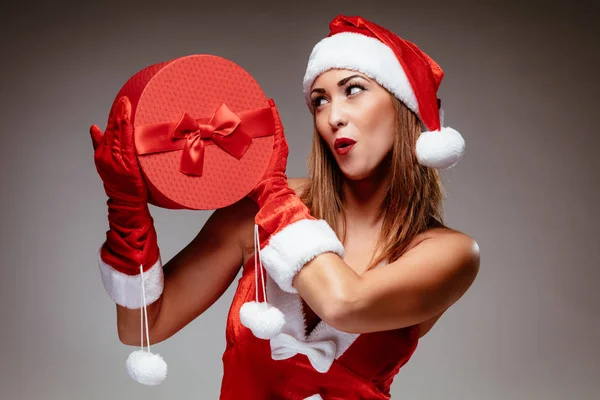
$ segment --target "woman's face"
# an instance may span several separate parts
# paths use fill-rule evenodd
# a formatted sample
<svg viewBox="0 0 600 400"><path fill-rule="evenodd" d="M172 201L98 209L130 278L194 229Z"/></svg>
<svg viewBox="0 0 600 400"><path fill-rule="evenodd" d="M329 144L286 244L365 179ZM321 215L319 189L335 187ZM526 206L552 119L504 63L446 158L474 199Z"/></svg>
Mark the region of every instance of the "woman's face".
<svg viewBox="0 0 600 400"><path fill-rule="evenodd" d="M343 174L351 180L359 180L371 176L390 151L394 142L396 119L392 95L375 81L358 72L344 69L332 69L318 76L314 82L310 93L317 130L331 151Z"/></svg>

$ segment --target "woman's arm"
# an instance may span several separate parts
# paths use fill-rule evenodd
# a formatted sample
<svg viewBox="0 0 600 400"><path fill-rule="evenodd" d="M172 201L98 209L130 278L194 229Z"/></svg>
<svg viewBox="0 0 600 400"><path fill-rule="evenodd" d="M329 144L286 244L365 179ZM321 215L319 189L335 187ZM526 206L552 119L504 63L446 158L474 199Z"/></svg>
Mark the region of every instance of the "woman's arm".
<svg viewBox="0 0 600 400"><path fill-rule="evenodd" d="M147 307L150 343L158 343L170 337L210 307L227 289L237 274L243 262L244 254L248 239L252 237L253 221L257 208L253 202L245 198L231 206L217 210L212 214L196 237L164 266L164 289L160 298ZM117 304L117 321L119 338L125 345L140 345L140 309L127 309Z"/></svg>
<svg viewBox="0 0 600 400"><path fill-rule="evenodd" d="M345 332L362 333L400 328L420 323L438 314L452 305L463 295L473 282L478 272L480 259L478 244L468 236L458 232L448 231L423 241L392 263L369 271L362 275L357 275L337 254L325 253L319 255L305 265L295 276L294 285L300 295L317 315L330 325Z"/></svg>

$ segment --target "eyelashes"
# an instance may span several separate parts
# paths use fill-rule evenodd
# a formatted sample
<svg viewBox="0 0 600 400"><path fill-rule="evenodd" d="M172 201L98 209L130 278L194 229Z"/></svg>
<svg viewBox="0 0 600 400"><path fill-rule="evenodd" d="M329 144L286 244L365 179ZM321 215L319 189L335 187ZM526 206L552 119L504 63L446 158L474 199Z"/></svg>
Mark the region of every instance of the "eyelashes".
<svg viewBox="0 0 600 400"><path fill-rule="evenodd" d="M360 88L361 90L362 91L367 89L362 85L359 83L354 83L350 82L344 87L346 95L350 95L355 94L357 93L351 93L350 90L354 88Z"/></svg>
<svg viewBox="0 0 600 400"><path fill-rule="evenodd" d="M319 101L326 98L323 96L316 96L312 98L311 101L313 108L316 108L320 105Z"/></svg>
<svg viewBox="0 0 600 400"><path fill-rule="evenodd" d="M355 82L350 81L343 86L343 89L346 96L352 96L360 93L363 91L368 90L361 83ZM320 101L328 99L322 95L317 95L311 99L311 103L314 108L316 108L323 104ZM361 90L353 94L352 89L356 88Z"/></svg>

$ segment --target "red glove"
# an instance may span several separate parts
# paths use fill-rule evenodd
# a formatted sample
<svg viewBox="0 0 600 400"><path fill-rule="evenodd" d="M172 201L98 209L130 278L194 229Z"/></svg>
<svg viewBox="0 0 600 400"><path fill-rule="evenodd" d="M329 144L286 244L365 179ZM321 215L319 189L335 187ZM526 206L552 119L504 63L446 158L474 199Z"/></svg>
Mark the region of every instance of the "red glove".
<svg viewBox="0 0 600 400"><path fill-rule="evenodd" d="M310 215L310 211L293 190L289 188L285 171L289 152L280 118L273 102L269 100L273 114L275 125L274 144L272 156L266 174L248 196L258 204L260 210L255 217L255 222L258 227L259 237L259 253L258 257L271 278L277 283L282 290L289 292L297 292L292 283L295 274L311 259L324 252L334 252L343 257L343 246L334 232L324 220L317 220ZM255 336L262 339L271 339L281 332L286 323L285 318L281 311L268 303L264 292L262 303L258 300L244 303L240 309L240 320L243 325L250 329ZM258 267L255 278L258 283ZM263 290L267 291L263 281Z"/></svg>
<svg viewBox="0 0 600 400"><path fill-rule="evenodd" d="M103 182L107 197L109 228L106 235L106 241L100 251L101 270L104 284L111 297L119 303L138 304L134 295L128 287L136 284L140 286L139 279L130 281L123 274L131 277L140 274L140 264L147 271L159 261L159 252L156 233L148 207L148 190L141 174L135 153L133 127L130 121L131 113L131 105L128 97L121 97L111 111L104 135L96 125L89 128L94 148L94 159L97 170ZM162 293L162 273L154 272L154 291L158 290L157 283ZM107 271L106 266L102 270L102 262L112 267L116 271ZM130 296L133 303L124 299Z"/></svg>
<svg viewBox="0 0 600 400"><path fill-rule="evenodd" d="M324 252L334 252L343 257L343 246L330 226L323 220L317 220L311 216L310 211L293 190L289 188L285 172L289 150L279 115L274 105L270 99L272 107L275 124L274 147L273 154L266 174L248 196L258 204L260 209L255 218L255 222L259 226L261 257L264 267L272 278L284 290L290 292L296 292L291 283L295 274L309 261L316 256Z"/></svg>
<svg viewBox="0 0 600 400"><path fill-rule="evenodd" d="M285 173L289 151L282 124L273 100L269 100L273 114L275 128L273 150L266 173L261 179L257 185L247 196L258 204L259 210L255 218L255 222L259 227L261 247L267 244L269 237L287 225L302 219L315 219L310 215L310 211L288 185L287 177ZM286 212L277 212L285 209Z"/></svg>

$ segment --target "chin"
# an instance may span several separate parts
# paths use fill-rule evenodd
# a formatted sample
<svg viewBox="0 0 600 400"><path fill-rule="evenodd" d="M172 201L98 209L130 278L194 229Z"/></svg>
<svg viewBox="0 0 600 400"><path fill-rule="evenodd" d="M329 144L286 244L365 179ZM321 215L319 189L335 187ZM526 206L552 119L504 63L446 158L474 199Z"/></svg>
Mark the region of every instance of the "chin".
<svg viewBox="0 0 600 400"><path fill-rule="evenodd" d="M362 180L370 176L371 175L370 171L364 169L356 168L342 168L340 165L340 169L345 178L349 180L356 181Z"/></svg>

